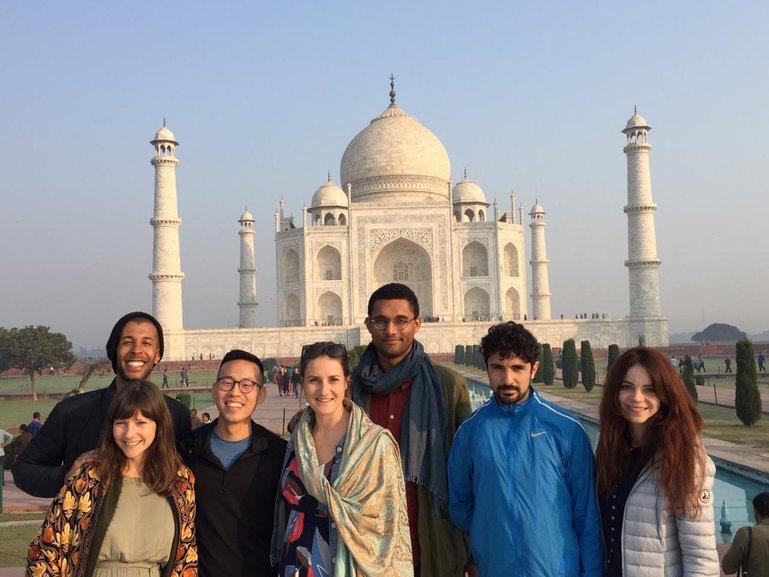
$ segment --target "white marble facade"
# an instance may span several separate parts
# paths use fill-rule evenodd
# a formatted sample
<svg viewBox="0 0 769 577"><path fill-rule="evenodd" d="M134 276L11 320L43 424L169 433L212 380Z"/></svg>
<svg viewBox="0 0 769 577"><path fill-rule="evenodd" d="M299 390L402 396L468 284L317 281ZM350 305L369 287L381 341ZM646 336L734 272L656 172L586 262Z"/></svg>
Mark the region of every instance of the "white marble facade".
<svg viewBox="0 0 769 577"><path fill-rule="evenodd" d="M499 319L523 321L539 340L560 348L565 339L589 340L594 347L668 344L667 319L660 314L659 275L649 163L648 124L635 113L626 125L628 178L628 253L630 316L618 319L551 319L544 213L538 202L531 210L532 310L527 310L526 255L523 205L517 206L514 194L507 211L487 202L483 189L466 176L452 187L449 156L439 139L395 103L395 92L391 89L389 106L352 140L341 157L341 187L330 178L313 195L309 208L302 209L300 218L289 217L282 199L274 218L277 278L277 327L256 328L257 281L253 247L270 241L254 236L251 213L244 212L239 221L241 241L240 281L240 329L182 329L181 283L175 179L177 143L165 124L152 143L156 148L155 260L153 271L153 311L165 326L167 360L220 357L233 347L243 348L263 357L297 358L304 343L331 339L352 346L369 342L364 323L369 295L382 284L399 281L413 288L419 299L424 322L419 337L430 353L452 353L456 344L477 344L491 323Z"/></svg>

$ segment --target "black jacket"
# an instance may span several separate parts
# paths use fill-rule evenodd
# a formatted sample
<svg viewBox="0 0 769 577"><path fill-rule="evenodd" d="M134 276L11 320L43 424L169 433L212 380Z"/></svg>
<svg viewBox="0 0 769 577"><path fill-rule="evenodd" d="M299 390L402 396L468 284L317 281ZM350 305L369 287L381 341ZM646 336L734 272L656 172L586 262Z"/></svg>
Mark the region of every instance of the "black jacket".
<svg viewBox="0 0 769 577"><path fill-rule="evenodd" d="M252 420L252 441L248 449L226 470L211 450L210 437L218 419L187 434L184 439L182 457L185 463L194 473L197 510L196 519L196 532L199 556L199 570L201 577L275 577L279 569L269 563L275 499L287 442Z"/></svg>
<svg viewBox="0 0 769 577"><path fill-rule="evenodd" d="M84 393L67 398L55 405L43 426L14 464L12 471L16 485L25 492L33 496L50 498L55 496L64 484L66 474L76 459L82 454L97 447L102 429L104 418L116 391L116 383L114 379L109 387ZM185 434L191 430L189 410L177 400L164 396L172 417L178 443Z"/></svg>

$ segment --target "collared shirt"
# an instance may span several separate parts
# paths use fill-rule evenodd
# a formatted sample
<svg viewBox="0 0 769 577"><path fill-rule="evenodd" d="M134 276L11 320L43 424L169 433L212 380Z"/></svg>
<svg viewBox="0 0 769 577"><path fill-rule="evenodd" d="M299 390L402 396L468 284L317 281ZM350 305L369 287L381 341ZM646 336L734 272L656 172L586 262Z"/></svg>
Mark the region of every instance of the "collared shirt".
<svg viewBox="0 0 769 577"><path fill-rule="evenodd" d="M400 445L403 415L409 400L411 386L414 379L409 379L388 394L384 395L372 394L371 396L369 417L374 423L387 429L395 438ZM411 539L413 560L415 566L419 566L421 562L421 552L418 533L418 515L419 511L418 488L416 483L407 481L405 486L409 525Z"/></svg>

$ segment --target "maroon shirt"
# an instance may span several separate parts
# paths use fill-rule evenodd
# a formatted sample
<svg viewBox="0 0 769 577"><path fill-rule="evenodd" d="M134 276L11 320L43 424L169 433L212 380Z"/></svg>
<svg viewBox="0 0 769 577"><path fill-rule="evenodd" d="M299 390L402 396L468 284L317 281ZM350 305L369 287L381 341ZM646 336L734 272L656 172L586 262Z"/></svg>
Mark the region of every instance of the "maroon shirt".
<svg viewBox="0 0 769 577"><path fill-rule="evenodd" d="M369 418L375 423L390 431L400 446L401 428L403 415L409 399L410 390L413 379L409 379L387 395L372 394L371 397ZM421 550L418 535L418 516L419 508L417 483L407 482L405 487L410 535L411 539L413 562L415 566L421 566Z"/></svg>

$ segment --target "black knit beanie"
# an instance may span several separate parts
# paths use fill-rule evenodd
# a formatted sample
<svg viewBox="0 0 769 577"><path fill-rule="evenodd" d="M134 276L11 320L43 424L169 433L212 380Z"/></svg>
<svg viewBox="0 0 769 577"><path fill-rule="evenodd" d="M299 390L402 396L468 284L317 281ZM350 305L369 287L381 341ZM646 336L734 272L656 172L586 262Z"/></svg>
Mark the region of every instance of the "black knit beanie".
<svg viewBox="0 0 769 577"><path fill-rule="evenodd" d="M124 326L130 321L137 319L141 319L151 322L156 327L159 338L159 346L160 358L162 359L164 352L164 342L162 326L153 316L147 313L138 311L129 313L124 316L117 322L113 328L106 345L107 357L111 361L113 372L117 373L117 346Z"/></svg>

